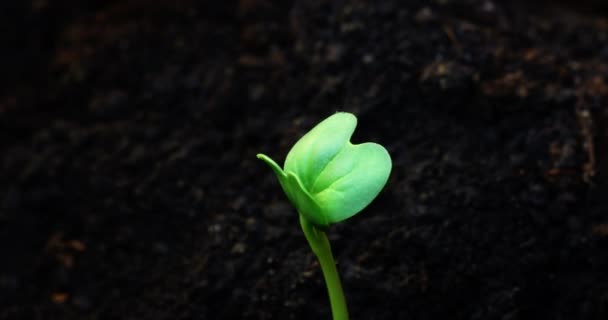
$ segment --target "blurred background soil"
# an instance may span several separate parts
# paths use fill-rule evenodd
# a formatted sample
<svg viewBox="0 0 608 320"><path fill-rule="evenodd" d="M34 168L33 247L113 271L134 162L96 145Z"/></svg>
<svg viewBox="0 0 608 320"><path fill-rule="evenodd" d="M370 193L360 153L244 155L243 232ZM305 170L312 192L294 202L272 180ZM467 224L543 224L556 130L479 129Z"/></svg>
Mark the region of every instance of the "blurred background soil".
<svg viewBox="0 0 608 320"><path fill-rule="evenodd" d="M254 156L258 151L282 160L294 142L319 121L337 111L354 112L360 120L352 142L374 141L385 145L393 157L393 173L384 191L363 213L330 229L330 236L353 319L608 319L608 300L608 7L603 1L486 1L480 0L344 1L112 1L34 0L2 3L0 12L0 319L329 319L330 312L321 272L299 229L296 213L287 201L271 171Z"/></svg>

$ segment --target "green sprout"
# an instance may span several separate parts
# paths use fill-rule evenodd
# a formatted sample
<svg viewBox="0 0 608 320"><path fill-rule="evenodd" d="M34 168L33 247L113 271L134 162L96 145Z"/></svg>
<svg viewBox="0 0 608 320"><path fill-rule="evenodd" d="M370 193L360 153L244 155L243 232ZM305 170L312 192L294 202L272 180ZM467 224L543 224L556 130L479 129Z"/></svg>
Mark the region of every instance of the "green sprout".
<svg viewBox="0 0 608 320"><path fill-rule="evenodd" d="M321 122L299 140L288 153L283 170L275 161L263 154L257 154L257 158L261 159L269 165L276 175L282 188L299 213L301 227L312 250L319 260L327 287L334 320L348 320L348 312L340 280L326 233L330 225L352 217L366 207L376 197L387 182L392 166L391 159L386 149L378 144L369 142L360 144L352 144L350 140L357 123L356 117L351 113L338 112Z"/></svg>

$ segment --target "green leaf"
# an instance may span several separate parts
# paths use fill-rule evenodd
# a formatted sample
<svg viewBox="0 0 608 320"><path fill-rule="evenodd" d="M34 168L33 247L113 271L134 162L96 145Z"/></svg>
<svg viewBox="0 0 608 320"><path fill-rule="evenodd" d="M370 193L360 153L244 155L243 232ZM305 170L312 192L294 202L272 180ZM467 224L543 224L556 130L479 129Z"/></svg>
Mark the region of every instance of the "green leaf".
<svg viewBox="0 0 608 320"><path fill-rule="evenodd" d="M286 173L269 157L263 154L258 154L257 158L262 160L268 164L272 168L276 175L282 188L290 201L300 213L304 214L310 221L316 221L314 216L318 213L322 211L306 189L302 185L298 177L292 173ZM320 221L323 225L327 225L327 221Z"/></svg>
<svg viewBox="0 0 608 320"><path fill-rule="evenodd" d="M373 201L387 182L391 167L391 159L385 148L375 143L367 143L354 145L349 142L344 148L320 174L311 192L312 196L323 210L323 214L327 216L330 222L336 222L344 220L358 213Z"/></svg>
<svg viewBox="0 0 608 320"><path fill-rule="evenodd" d="M355 116L349 113L336 113L320 123L300 139L288 153L283 170L270 158L260 153L257 157L266 162L275 172L284 191L291 202L301 214L316 225L325 226L344 220L356 214L366 207L378 194L387 182L392 166L390 156L383 146L373 143L353 144L349 142L357 123Z"/></svg>
<svg viewBox="0 0 608 320"><path fill-rule="evenodd" d="M347 144L355 129L357 122L356 117L349 113L336 113L321 122L301 138L291 149L286 158L284 167L286 172L292 172L300 178L304 187L310 190L315 180L328 164L342 149Z"/></svg>

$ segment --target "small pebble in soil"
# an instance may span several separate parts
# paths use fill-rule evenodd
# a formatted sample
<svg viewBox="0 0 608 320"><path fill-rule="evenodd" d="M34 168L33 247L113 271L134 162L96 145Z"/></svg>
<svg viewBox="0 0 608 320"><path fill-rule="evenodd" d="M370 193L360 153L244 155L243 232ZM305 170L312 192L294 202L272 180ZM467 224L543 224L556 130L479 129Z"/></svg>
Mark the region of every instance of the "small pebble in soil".
<svg viewBox="0 0 608 320"><path fill-rule="evenodd" d="M162 242L156 242L153 247L154 252L161 255L167 254L169 252L169 248L166 243Z"/></svg>
<svg viewBox="0 0 608 320"><path fill-rule="evenodd" d="M246 245L245 244L241 242L236 242L231 249L231 253L236 254L241 254L245 253L246 249Z"/></svg>
<svg viewBox="0 0 608 320"><path fill-rule="evenodd" d="M417 23L424 23L432 21L436 18L435 15L432 10L428 7L424 7L418 11L415 16L414 19Z"/></svg>

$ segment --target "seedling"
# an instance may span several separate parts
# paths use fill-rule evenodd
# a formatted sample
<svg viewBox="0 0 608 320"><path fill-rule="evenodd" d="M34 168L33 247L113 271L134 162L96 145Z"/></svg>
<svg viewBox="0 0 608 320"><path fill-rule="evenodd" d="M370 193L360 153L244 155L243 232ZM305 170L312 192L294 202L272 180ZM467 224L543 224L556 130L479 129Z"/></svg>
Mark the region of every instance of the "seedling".
<svg viewBox="0 0 608 320"><path fill-rule="evenodd" d="M312 250L319 260L327 287L334 320L348 320L348 312L340 280L326 233L329 226L354 216L371 203L387 182L392 166L391 159L386 149L378 144L369 142L355 145L349 142L357 123L356 117L349 113L339 112L327 118L302 137L292 148L286 158L283 169L274 161L263 153L256 156L267 163L275 173L282 188L299 213L300 223L305 236Z"/></svg>

